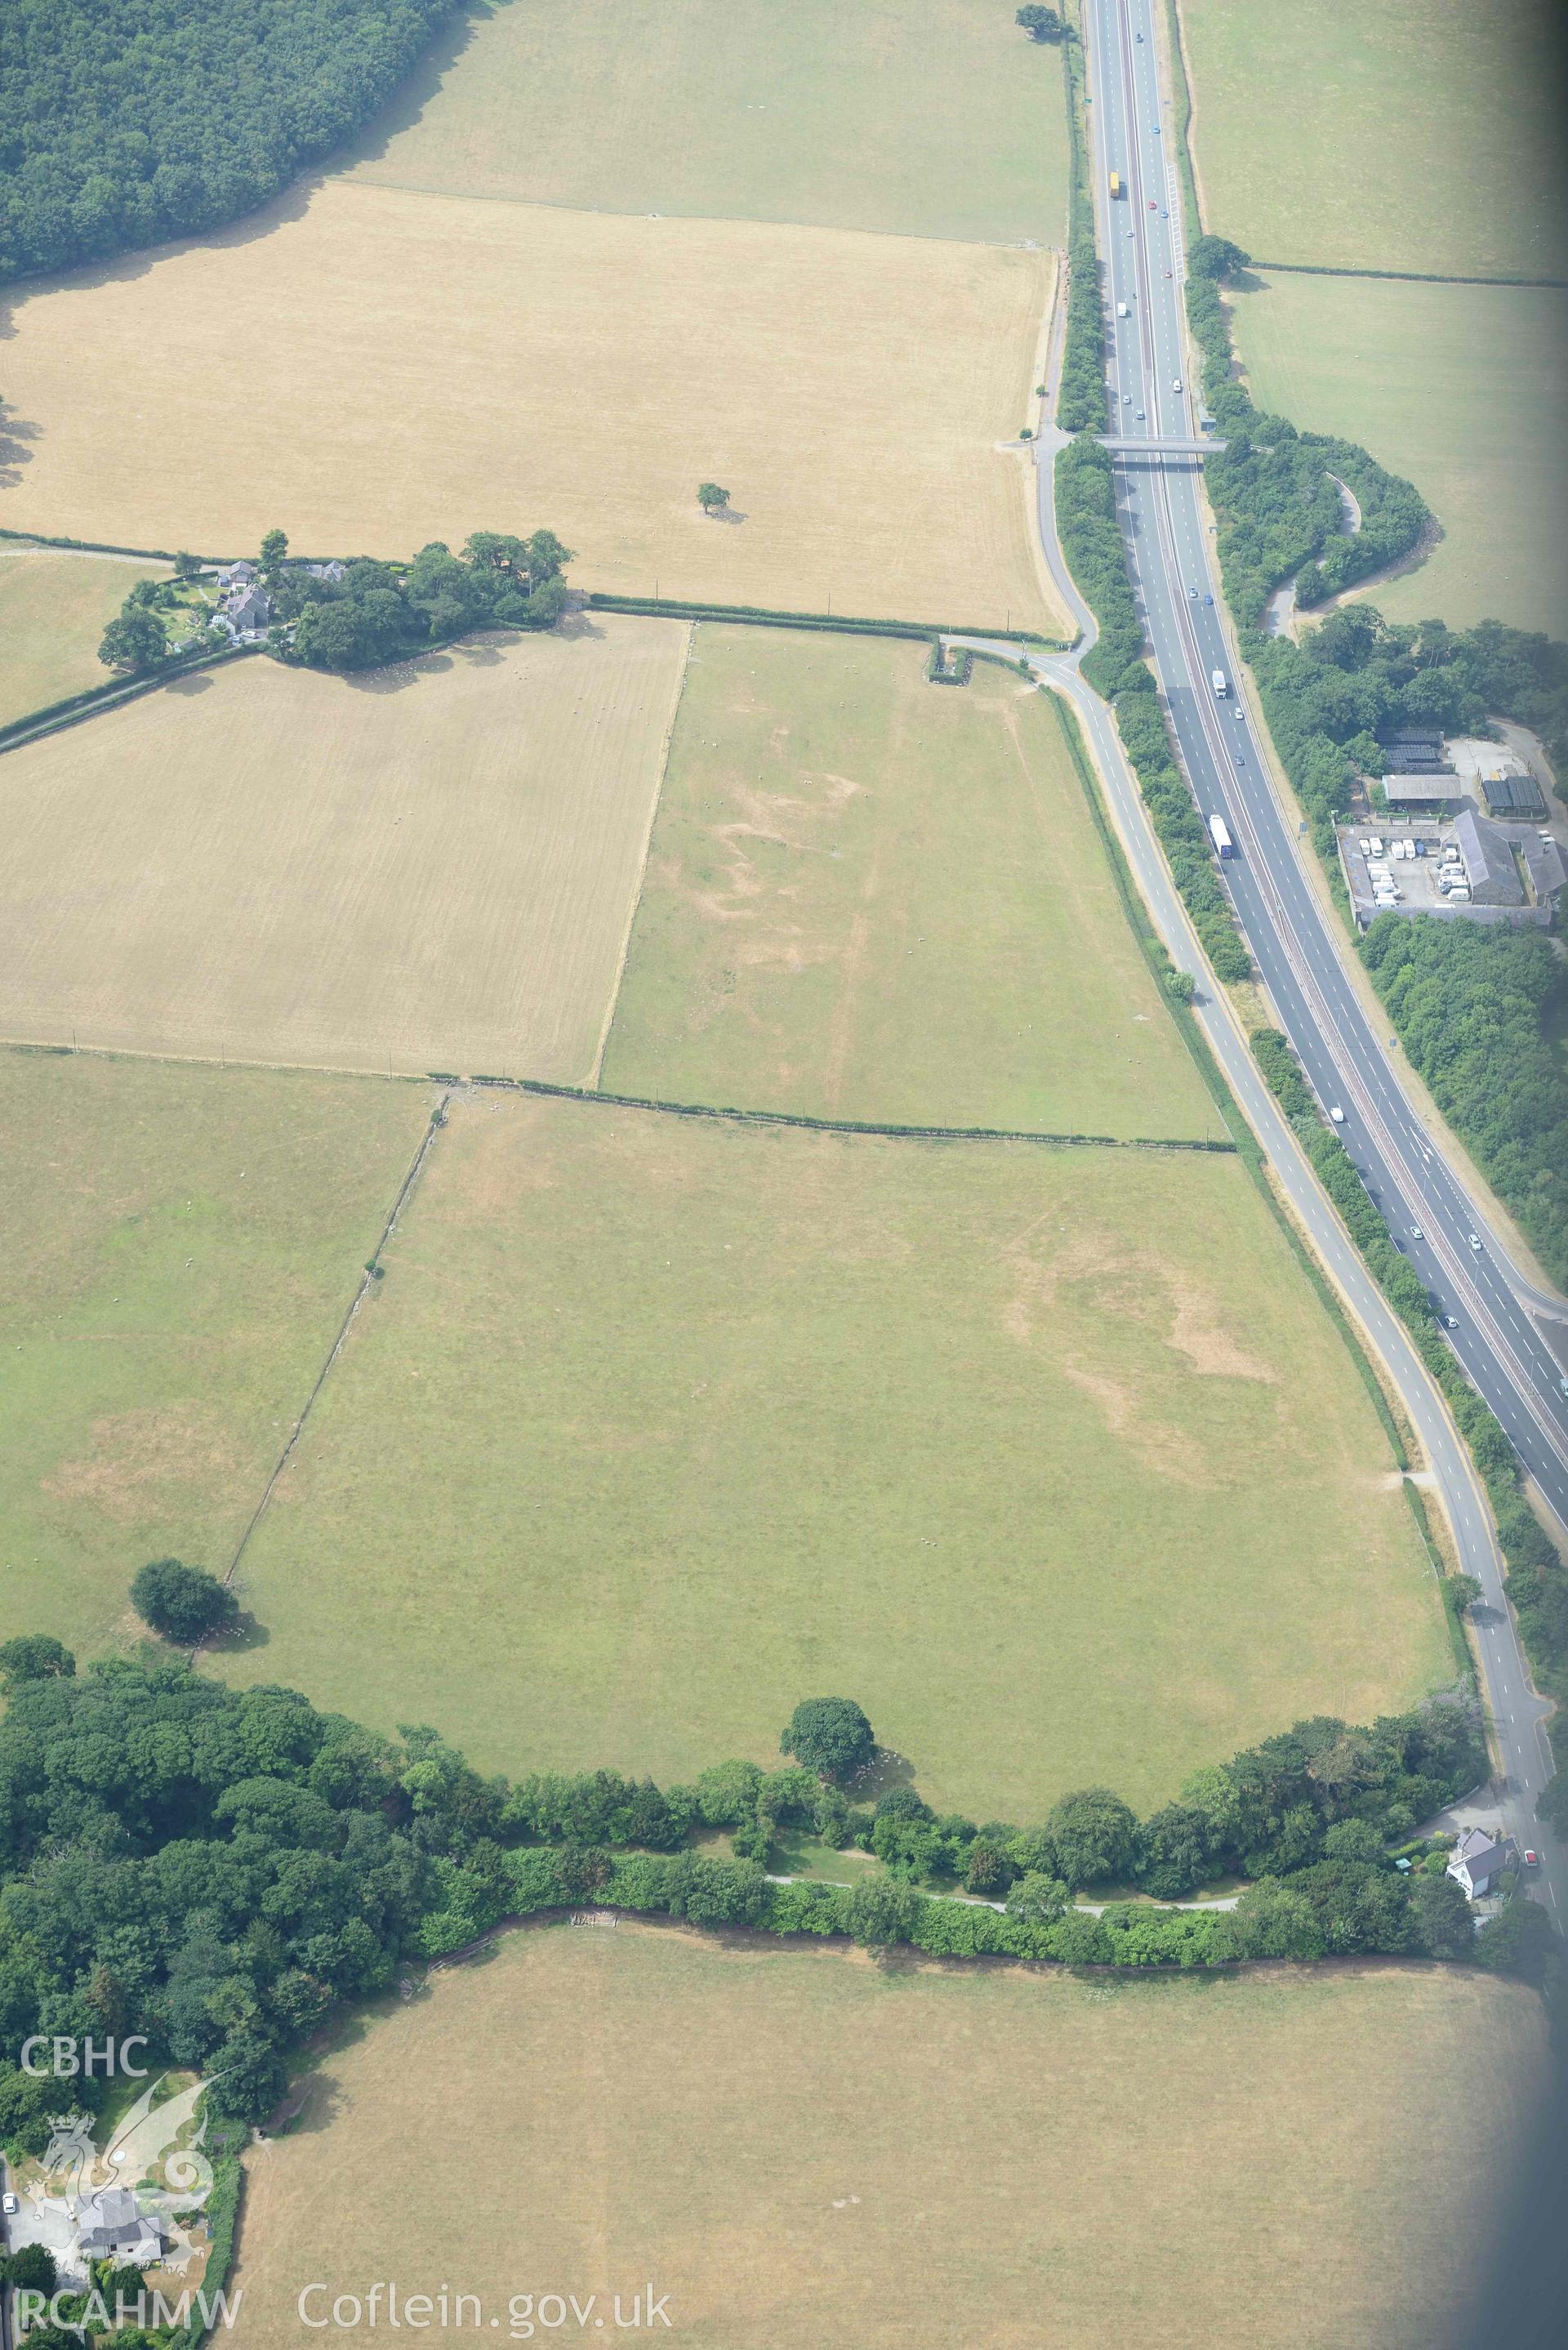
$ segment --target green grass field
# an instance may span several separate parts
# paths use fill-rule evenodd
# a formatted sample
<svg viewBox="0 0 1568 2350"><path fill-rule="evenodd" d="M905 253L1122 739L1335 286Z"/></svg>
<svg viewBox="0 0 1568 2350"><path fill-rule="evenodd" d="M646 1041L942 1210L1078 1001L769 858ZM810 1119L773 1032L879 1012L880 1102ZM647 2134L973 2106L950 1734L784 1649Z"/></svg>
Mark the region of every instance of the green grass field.
<svg viewBox="0 0 1568 2350"><path fill-rule="evenodd" d="M1526 1986L1437 1967L1265 1968L1225 1979L1090 1981L1054 1970L869 1962L861 1953L631 1924L610 1931L532 1927L381 2011L320 2060L301 2124L249 2158L239 2268L246 2350L280 2350L299 2341L298 2294L315 2280L361 2294L369 2279L399 2277L404 2295L450 2283L483 2298L481 2322L530 2288L550 2332L549 2293L603 2295L664 2294L670 2335L722 2350L936 2350L964 2344L996 2350L1433 2350L1468 2315L1517 2130L1532 2112L1546 2050L1541 2003ZM422 2144L433 2116L460 2159L435 2162L412 2199L389 2149ZM495 2208L528 2214L524 2252L492 2223ZM355 2209L354 2260L345 2254L341 2211Z"/></svg>
<svg viewBox="0 0 1568 2350"><path fill-rule="evenodd" d="M1287 8L1259 5L1259 0L1180 0L1196 105L1196 152L1207 227L1234 238L1261 260L1455 276L1559 277L1568 275L1568 199L1561 133L1561 13L1552 0L1495 0L1480 9L1464 0L1305 0Z"/></svg>
<svg viewBox="0 0 1568 2350"><path fill-rule="evenodd" d="M769 1755L796 1700L826 1689L856 1695L939 1805L1030 1817L1066 1785L1106 1780L1142 1804L1171 1793L1189 1768L1318 1710L1365 1720L1449 1676L1440 1611L1365 1388L1236 1159L1017 1145L924 1144L739 1128L598 1106L480 1095L459 1099L310 1427L246 1557L247 1601L271 1635L264 1671L379 1724L431 1721L487 1768L609 1764L683 1779L726 1753ZM221 1669L251 1680L258 1659L236 1656Z"/></svg>
<svg viewBox="0 0 1568 2350"><path fill-rule="evenodd" d="M111 681L111 673L97 659L99 641L129 590L138 578L168 577L168 567L55 552L0 549L0 724L91 687Z"/></svg>
<svg viewBox="0 0 1568 2350"><path fill-rule="evenodd" d="M1060 60L1053 49L1033 49L992 0L618 0L614 6L516 0L457 30L379 123L357 172L387 186L619 213L734 217L989 242L1023 238L1059 242L1065 207L1065 129Z"/></svg>
<svg viewBox="0 0 1568 2350"><path fill-rule="evenodd" d="M1385 614L1405 620L1437 615L1457 627L1488 617L1568 637L1568 471L1559 411L1568 364L1568 293L1552 289L1446 286L1278 275L1233 303L1236 340L1259 400L1303 427L1347 434L1414 483L1439 519L1445 537L1415 570L1366 591Z"/></svg>
<svg viewBox="0 0 1568 2350"><path fill-rule="evenodd" d="M223 1572L327 1350L428 1117L428 1088L286 1074L0 1051L0 1121L8 1140L0 1196L0 1636L47 1628L88 1656L140 1628L126 1603L130 1577L147 1558L169 1553Z"/></svg>
<svg viewBox="0 0 1568 2350"><path fill-rule="evenodd" d="M981 663L963 691L929 684L920 645L702 627L693 645L628 963L601 1076L605 1090L885 1122L1185 1138L1219 1130L1220 1120L1134 941L1051 699Z"/></svg>

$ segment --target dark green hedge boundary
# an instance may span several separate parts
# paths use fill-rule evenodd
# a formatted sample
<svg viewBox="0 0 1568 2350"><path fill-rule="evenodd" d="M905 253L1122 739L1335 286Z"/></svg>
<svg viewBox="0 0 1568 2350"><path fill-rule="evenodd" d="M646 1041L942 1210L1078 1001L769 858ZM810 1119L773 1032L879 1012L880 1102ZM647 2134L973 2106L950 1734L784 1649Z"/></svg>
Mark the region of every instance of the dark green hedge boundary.
<svg viewBox="0 0 1568 2350"><path fill-rule="evenodd" d="M1516 1452L1500 1422L1475 1390L1443 1334L1424 1286L1407 1259L1395 1249L1385 1222L1338 1137L1324 1125L1287 1039L1279 1031L1262 1031L1251 1040L1260 1066L1373 1274L1405 1326L1469 1448L1494 1516L1507 1574L1507 1588L1540 1688L1561 1702L1568 1702L1568 1568L1529 1505Z"/></svg>
<svg viewBox="0 0 1568 2350"><path fill-rule="evenodd" d="M1407 1472L1410 1463L1404 1440L1376 1368L1333 1287L1281 1202L1267 1177L1265 1156L1239 1106L1189 1004L1169 995L1168 983L1174 967L1131 875L1119 840L1105 809L1075 712L1061 696L1051 696L1130 927L1207 1088L1232 1138L1232 1145L1301 1268L1350 1354L1386 1433L1398 1469ZM1469 1669L1468 1649L1460 1661Z"/></svg>
<svg viewBox="0 0 1568 2350"><path fill-rule="evenodd" d="M129 556L170 563L175 561L174 554L169 550L126 546L110 543L86 541L64 536L52 536L36 532L7 529L0 529L0 539L24 544L72 551ZM204 563L223 563L233 558L204 556L196 558Z"/></svg>
<svg viewBox="0 0 1568 2350"><path fill-rule="evenodd" d="M237 2149L222 2153L213 2165L213 2185L205 2206L210 2235L210 2247L200 2290L211 2311L214 2296L224 2288L234 2258L244 2180L243 2168ZM199 2350L213 2328L201 2316L199 2304L192 2303L184 2326L173 2336L170 2350Z"/></svg>
<svg viewBox="0 0 1568 2350"><path fill-rule="evenodd" d="M596 591L587 596L585 608L718 622L929 639L965 635L996 639L1062 652L1072 649L1065 641L1044 637L1035 631L992 627L978 628L778 609L704 603L686 598L618 596Z"/></svg>
<svg viewBox="0 0 1568 2350"><path fill-rule="evenodd" d="M143 676L112 680L27 714L0 727L0 754L57 731L163 687L175 679L262 652L262 646L227 644L184 658L175 658Z"/></svg>
<svg viewBox="0 0 1568 2350"><path fill-rule="evenodd" d="M1568 279L1547 277L1477 276L1327 265L1295 264L1253 258L1249 266L1262 271L1328 276L1510 288L1568 288Z"/></svg>
<svg viewBox="0 0 1568 2350"><path fill-rule="evenodd" d="M1086 1134L909 1125L821 1118L808 1115L631 1097L524 1078L475 1074L467 1082L486 1088L514 1090L536 1097L635 1109L673 1117L919 1141L958 1142L1016 1142L1047 1146L1230 1153L1235 1149L1233 1141L1208 1141L1187 1139L1123 1138ZM464 1082L452 1073L428 1072L431 1082L452 1084Z"/></svg>

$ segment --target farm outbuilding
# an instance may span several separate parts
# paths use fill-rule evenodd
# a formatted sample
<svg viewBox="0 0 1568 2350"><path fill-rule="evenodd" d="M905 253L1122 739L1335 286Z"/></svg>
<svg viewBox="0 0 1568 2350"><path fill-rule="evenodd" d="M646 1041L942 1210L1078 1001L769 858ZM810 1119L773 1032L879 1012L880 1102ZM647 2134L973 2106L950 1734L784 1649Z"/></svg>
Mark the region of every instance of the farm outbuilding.
<svg viewBox="0 0 1568 2350"><path fill-rule="evenodd" d="M1494 816L1516 820L1540 817L1545 813L1543 797L1532 776L1523 773L1507 772L1481 777L1481 786L1489 811Z"/></svg>

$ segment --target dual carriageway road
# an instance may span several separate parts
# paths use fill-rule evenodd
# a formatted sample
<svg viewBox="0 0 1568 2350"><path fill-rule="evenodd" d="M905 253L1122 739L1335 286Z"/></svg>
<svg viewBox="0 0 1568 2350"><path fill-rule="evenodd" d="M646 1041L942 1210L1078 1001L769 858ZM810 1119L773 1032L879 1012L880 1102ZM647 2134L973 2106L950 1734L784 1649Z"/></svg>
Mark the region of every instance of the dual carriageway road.
<svg viewBox="0 0 1568 2350"><path fill-rule="evenodd" d="M1108 382L1116 432L1119 516L1150 656L1179 754L1204 818L1222 817L1236 846L1222 870L1261 981L1322 1105L1342 1109L1341 1136L1408 1260L1434 1298L1459 1360L1507 1432L1527 1473L1568 1541L1568 1385L1544 1329L1568 1352L1563 1309L1516 1271L1423 1121L1404 1083L1397 1046L1349 974L1350 945L1306 860L1314 854L1277 783L1237 681L1197 456L1138 452L1128 443L1192 441L1199 432L1182 313L1184 263L1173 110L1163 88L1151 0L1085 0L1090 138L1107 316ZM1485 1500L1469 1457L1429 1376L1334 1212L1265 1086L1231 1009L1212 985L1105 705L1077 673L1095 628L1060 556L1051 503L1051 460L1062 436L1046 431L1037 445L1040 533L1047 564L1086 634L1072 656L1030 655L1032 668L1072 701L1088 734L1117 829L1158 927L1177 964L1200 981L1199 1021L1294 1210L1394 1379L1439 1490L1463 1567L1480 1579L1484 1596L1472 1618L1501 1764L1494 1812L1543 1865L1532 1887L1568 1929L1568 1855L1534 1820L1534 1802L1554 1768L1542 1701L1532 1692ZM1228 680L1222 698L1210 682L1217 670ZM1109 196L1113 171L1126 195Z"/></svg>

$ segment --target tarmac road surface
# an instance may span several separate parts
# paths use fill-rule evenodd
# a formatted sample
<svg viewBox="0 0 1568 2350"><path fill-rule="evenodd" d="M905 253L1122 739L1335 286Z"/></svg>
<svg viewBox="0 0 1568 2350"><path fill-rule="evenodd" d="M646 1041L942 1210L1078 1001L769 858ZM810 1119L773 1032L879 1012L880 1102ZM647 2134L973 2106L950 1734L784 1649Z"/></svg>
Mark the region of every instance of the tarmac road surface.
<svg viewBox="0 0 1568 2350"><path fill-rule="evenodd" d="M1402 1083L1397 1045L1368 1011L1345 966L1352 951L1305 868L1312 851L1282 800L1240 694L1196 462L1125 457L1119 462L1120 518L1157 679L1182 761L1204 816L1222 816L1236 847L1221 868L1259 973L1321 1104L1344 1109L1339 1133L1408 1259L1452 1326L1447 1336L1568 1538L1568 1406L1561 1367L1529 1307L1542 1294L1515 1271L1421 1121ZM1210 997L1197 1006L1200 1022L1290 1200L1395 1379L1446 1504L1462 1564L1483 1586L1473 1625L1501 1764L1496 1815L1543 1864L1530 1884L1561 1927L1568 1925L1568 1853L1535 1823L1533 1804L1554 1767L1542 1700L1532 1695L1483 1494L1469 1455L1412 1345L1338 1221L1265 1085L1226 1003ZM1085 0L1091 162L1105 277L1108 371L1115 432L1126 437L1188 439L1199 430L1182 314L1183 248L1173 113L1161 85L1151 0ZM1207 985L1206 965L1171 882L1106 709L1076 672L1085 645L1067 659L1031 655L1031 667L1070 696L1085 727L1135 874L1176 962ZM1049 432L1038 446L1039 520L1048 564L1093 642L1094 623L1064 569L1051 510L1051 460L1062 436ZM1109 198L1110 172L1120 172L1127 194Z"/></svg>

